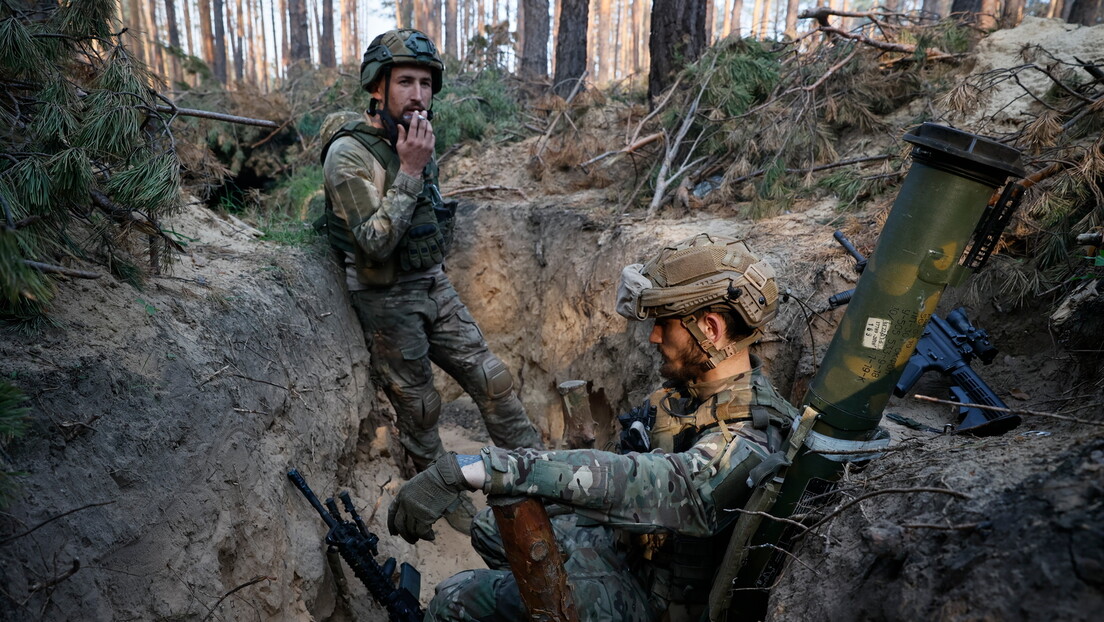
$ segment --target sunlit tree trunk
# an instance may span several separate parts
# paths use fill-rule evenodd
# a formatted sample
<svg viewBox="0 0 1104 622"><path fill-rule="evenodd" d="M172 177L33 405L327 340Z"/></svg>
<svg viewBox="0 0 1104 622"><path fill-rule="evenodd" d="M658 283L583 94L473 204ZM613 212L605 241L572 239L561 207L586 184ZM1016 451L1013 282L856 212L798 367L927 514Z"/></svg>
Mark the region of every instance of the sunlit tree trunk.
<svg viewBox="0 0 1104 622"><path fill-rule="evenodd" d="M799 11L799 0L788 0L785 21L785 28L784 32L785 36L792 40L796 39L797 35L797 18Z"/></svg>
<svg viewBox="0 0 1104 622"><path fill-rule="evenodd" d="M202 57L211 69L214 76L215 69L214 65L215 53L214 35L211 11L211 0L199 0L200 34L202 49Z"/></svg>
<svg viewBox="0 0 1104 622"><path fill-rule="evenodd" d="M733 0L732 7L730 12L731 18L731 32L737 33L741 37L743 36L741 31L742 27L742 14L744 7L744 0Z"/></svg>
<svg viewBox="0 0 1104 622"><path fill-rule="evenodd" d="M164 0L165 18L165 23L169 44L173 51L172 53L166 55L166 73L171 83L177 82L181 81L181 69L178 56L181 50L179 27L176 11L175 0Z"/></svg>
<svg viewBox="0 0 1104 622"><path fill-rule="evenodd" d="M587 68L588 10L588 0L562 0L560 18L558 26L556 46L554 88L555 92L564 97L569 95Z"/></svg>
<svg viewBox="0 0 1104 622"><path fill-rule="evenodd" d="M609 82L613 68L612 58L614 50L612 45L615 32L612 22L612 7L611 0L598 0L598 17L595 38L596 43L597 71L596 78L601 85Z"/></svg>
<svg viewBox="0 0 1104 622"><path fill-rule="evenodd" d="M461 53L460 41L458 29L457 8L457 0L446 0L445 8L444 31L444 41L438 42L439 45L444 44L441 48L442 52L450 54L454 57L459 58Z"/></svg>
<svg viewBox="0 0 1104 622"><path fill-rule="evenodd" d="M764 0L754 0L752 11L750 29L750 34L752 38L760 38L761 34L759 16L761 12Z"/></svg>
<svg viewBox="0 0 1104 622"><path fill-rule="evenodd" d="M704 0L654 0L651 13L651 28L649 47L651 56L648 95L652 102L671 85L679 69L697 60L706 47L705 15L706 4Z"/></svg>

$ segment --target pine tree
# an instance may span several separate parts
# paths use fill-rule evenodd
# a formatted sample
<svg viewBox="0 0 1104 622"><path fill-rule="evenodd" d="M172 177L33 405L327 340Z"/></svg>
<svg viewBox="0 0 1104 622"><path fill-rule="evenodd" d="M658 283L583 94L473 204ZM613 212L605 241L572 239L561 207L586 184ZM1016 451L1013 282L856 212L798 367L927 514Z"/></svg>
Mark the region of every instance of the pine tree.
<svg viewBox="0 0 1104 622"><path fill-rule="evenodd" d="M92 276L66 265L77 259L105 265L117 275L138 280L142 272L129 249L134 232L147 234L150 263L156 270L162 247L173 242L159 229L158 220L179 207L179 164L169 123L157 110L158 100L146 67L123 45L114 0L64 0L60 3L0 0L0 79L5 97L0 98L0 293L0 312L9 319L39 317L54 292L49 275Z"/></svg>

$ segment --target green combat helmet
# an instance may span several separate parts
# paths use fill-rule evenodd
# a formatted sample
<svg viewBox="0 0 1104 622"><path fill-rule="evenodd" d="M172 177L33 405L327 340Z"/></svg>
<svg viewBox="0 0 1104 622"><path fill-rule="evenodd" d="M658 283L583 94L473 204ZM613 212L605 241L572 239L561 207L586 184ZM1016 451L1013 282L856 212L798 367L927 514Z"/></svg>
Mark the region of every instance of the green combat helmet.
<svg viewBox="0 0 1104 622"><path fill-rule="evenodd" d="M387 73L390 68L396 65L419 65L428 68L432 75L432 90L435 95L442 89L444 65L432 40L422 32L414 29L398 29L385 32L374 39L364 53L361 68L361 85L366 90L371 90L376 81Z"/></svg>
<svg viewBox="0 0 1104 622"><path fill-rule="evenodd" d="M778 310L778 289L773 268L751 251L744 241L703 233L664 248L646 264L632 264L623 269L618 292L617 313L631 320L678 317L709 357L712 366L749 346L762 336L761 327L776 315ZM697 326L698 313L706 311L731 311L740 317L752 331L750 336L719 350Z"/></svg>

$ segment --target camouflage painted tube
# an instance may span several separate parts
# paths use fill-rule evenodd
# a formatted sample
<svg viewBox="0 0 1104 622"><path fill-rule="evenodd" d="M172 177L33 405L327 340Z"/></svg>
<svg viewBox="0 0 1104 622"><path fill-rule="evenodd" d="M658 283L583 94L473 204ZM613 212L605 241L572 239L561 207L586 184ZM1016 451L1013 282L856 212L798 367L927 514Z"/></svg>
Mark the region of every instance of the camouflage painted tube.
<svg viewBox="0 0 1104 622"><path fill-rule="evenodd" d="M888 434L878 428L882 412L945 288L965 275L958 262L995 190L1009 177L1023 176L1018 151L987 139L927 122L904 138L913 145L912 164L871 257L803 403L819 413L818 420L786 475L776 502L770 509L771 515L785 517L807 510L806 503L822 503L847 461L865 461L877 455L877 450L889 443ZM782 522L766 521L750 541L752 550L733 585L750 590L741 594L741 605L729 611L729 619L753 619L765 609L767 593L786 558L775 546L788 549L790 535Z"/></svg>
<svg viewBox="0 0 1104 622"><path fill-rule="evenodd" d="M884 408L946 286L961 276L959 261L993 193L1010 176L1023 176L1017 150L961 131L927 123L904 137L913 145L912 164L871 257L804 401L822 414L816 430L837 438L865 440L878 424Z"/></svg>

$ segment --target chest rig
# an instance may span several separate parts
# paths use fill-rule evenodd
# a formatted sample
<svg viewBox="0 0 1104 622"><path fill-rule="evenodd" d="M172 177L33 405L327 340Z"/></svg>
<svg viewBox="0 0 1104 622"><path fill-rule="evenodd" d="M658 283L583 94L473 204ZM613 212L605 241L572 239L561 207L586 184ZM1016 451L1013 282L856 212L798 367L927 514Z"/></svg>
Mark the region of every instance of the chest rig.
<svg viewBox="0 0 1104 622"><path fill-rule="evenodd" d="M696 397L685 387L667 386L650 396L655 427L651 436L654 447L670 452L684 452L705 434L718 433L723 436L734 463L726 477L713 488L712 493L718 524L716 532L710 537L693 537L676 534L643 536L638 542L638 553L652 562L652 590L660 598L677 606L672 611L696 610L707 603L712 582L739 514L735 509L743 507L751 493L753 472L768 456L776 453L783 445L783 437L798 414L795 408L782 398L764 377L753 371L746 385L727 388L703 400ZM729 430L729 425L750 423L746 432ZM743 442L736 446L731 445L738 438ZM744 397L736 393L749 391Z"/></svg>
<svg viewBox="0 0 1104 622"><path fill-rule="evenodd" d="M352 255L355 259L358 276L362 282L371 285L388 285L394 282L397 268L394 255L381 264L376 264L364 257L357 244L352 229L360 223L349 223L334 211L329 195L325 199L325 213L315 222L315 228L326 233L331 247L338 251ZM353 138L368 150L385 170L384 194L392 187L400 169L400 160L387 137L386 131L359 120L347 123L335 132L321 149L320 161L324 164L329 149L336 140L343 137ZM445 231L445 252L451 241L455 201L447 206L439 193L438 178L439 170L434 158L424 167L422 175L423 187L421 194L416 198L415 211L428 210L435 215L439 226ZM404 251L409 239L409 230L398 243L396 254Z"/></svg>

